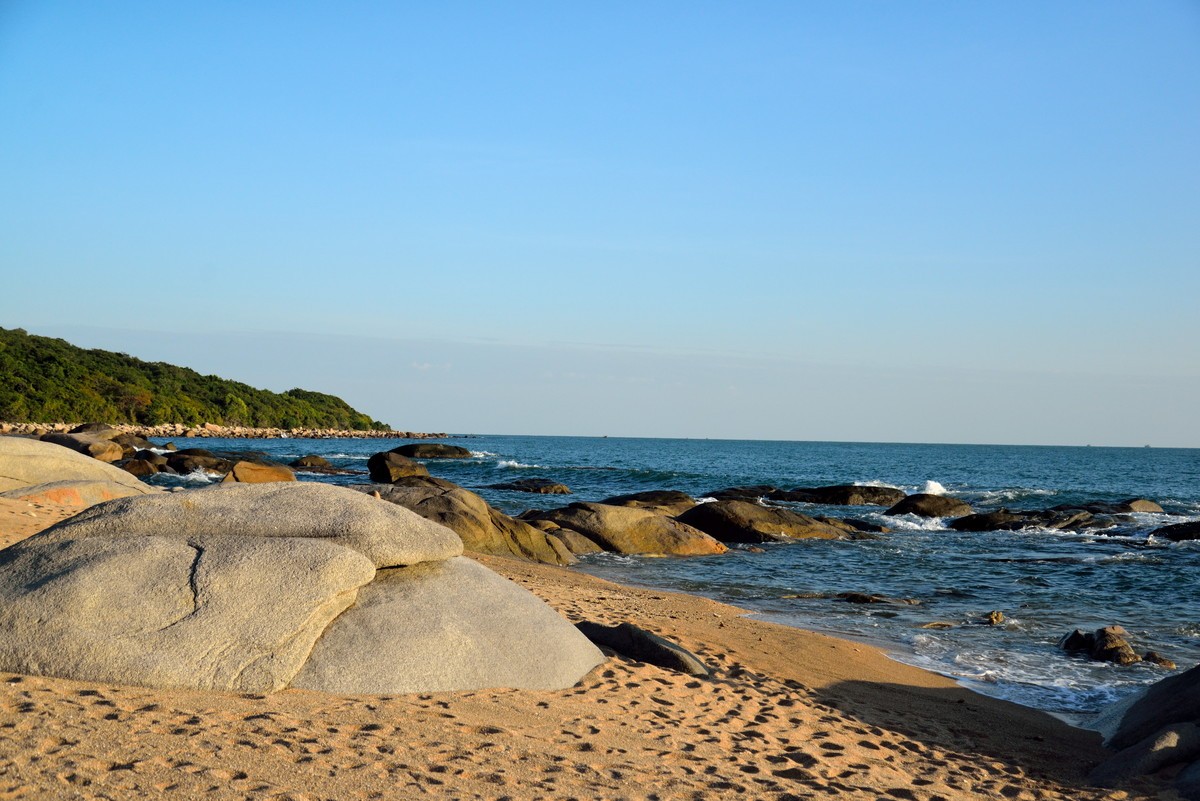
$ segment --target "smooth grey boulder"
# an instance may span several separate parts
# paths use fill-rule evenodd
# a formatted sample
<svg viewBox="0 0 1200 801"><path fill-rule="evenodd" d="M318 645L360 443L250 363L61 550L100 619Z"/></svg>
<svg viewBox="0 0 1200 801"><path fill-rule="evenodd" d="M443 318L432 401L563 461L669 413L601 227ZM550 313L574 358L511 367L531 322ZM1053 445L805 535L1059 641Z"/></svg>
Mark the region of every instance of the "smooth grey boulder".
<svg viewBox="0 0 1200 801"><path fill-rule="evenodd" d="M573 685L604 659L600 651L555 611L526 590L464 557L379 572L375 581L360 590L355 605L337 618L316 644L307 663L290 685L294 687L346 694L382 694L508 687L528 689L559 689Z"/></svg>
<svg viewBox="0 0 1200 801"><path fill-rule="evenodd" d="M1089 775L1089 782L1104 787L1112 787L1123 782L1154 773L1169 765L1193 761L1200 757L1200 725L1193 723L1182 723L1167 726L1136 744L1124 749L1095 768Z"/></svg>
<svg viewBox="0 0 1200 801"><path fill-rule="evenodd" d="M389 567L450 558L462 554L462 542L454 532L401 507L346 488L309 482L283 482L258 484L224 483L201 489L114 500L92 507L40 533L40 539L59 542L86 537L131 538L165 535L181 539L204 535L266 538L271 537L325 539L362 553L377 567Z"/></svg>
<svg viewBox="0 0 1200 801"><path fill-rule="evenodd" d="M145 484L122 469L100 461L78 452L52 443L20 437L0 436L0 492L55 482L70 481L97 481L110 482L124 486L137 494L158 494L160 490Z"/></svg>
<svg viewBox="0 0 1200 801"><path fill-rule="evenodd" d="M588 621L575 624L579 631L595 644L606 647L632 659L690 675L704 677L710 674L708 667L690 651L671 641L629 623L622 623L611 627Z"/></svg>
<svg viewBox="0 0 1200 801"><path fill-rule="evenodd" d="M372 561L356 551L326 540L284 537L250 538L204 535L186 538L97 536L63 540L38 535L0 552L0 671L159 687L185 687L267 693L287 686L328 624L353 602L357 589L376 575Z"/></svg>
<svg viewBox="0 0 1200 801"><path fill-rule="evenodd" d="M1141 741L1168 725L1178 723L1200 723L1200 664L1188 670L1163 679L1135 694L1106 708L1092 726L1104 736L1106 747L1124 749Z"/></svg>

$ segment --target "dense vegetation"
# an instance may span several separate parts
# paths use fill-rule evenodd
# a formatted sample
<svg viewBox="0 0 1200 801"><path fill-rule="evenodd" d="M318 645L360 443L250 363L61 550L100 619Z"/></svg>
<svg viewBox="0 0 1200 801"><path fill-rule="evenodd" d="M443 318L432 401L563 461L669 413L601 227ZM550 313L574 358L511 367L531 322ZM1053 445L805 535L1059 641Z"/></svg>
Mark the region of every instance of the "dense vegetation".
<svg viewBox="0 0 1200 801"><path fill-rule="evenodd" d="M20 329L0 329L0 421L41 423L82 421L155 425L169 423L291 428L332 428L350 430L385 429L389 427L357 411L335 396L299 389L278 394L214 376L203 376L190 369L159 362L147 362L119 353L78 348L63 340L31 335Z"/></svg>

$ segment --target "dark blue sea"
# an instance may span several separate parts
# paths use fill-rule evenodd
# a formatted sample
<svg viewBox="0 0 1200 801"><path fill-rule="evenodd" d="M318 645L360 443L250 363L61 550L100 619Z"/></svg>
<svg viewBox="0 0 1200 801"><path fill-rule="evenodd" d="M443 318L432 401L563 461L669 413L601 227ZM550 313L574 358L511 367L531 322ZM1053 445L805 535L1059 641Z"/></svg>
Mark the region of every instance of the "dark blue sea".
<svg viewBox="0 0 1200 801"><path fill-rule="evenodd" d="M700 594L751 609L766 619L882 644L898 659L954 677L976 690L1067 716L1087 713L1168 673L1147 663L1123 668L1069 656L1055 647L1060 636L1073 629L1122 624L1137 651L1156 650L1185 669L1200 662L1200 542L1174 544L1147 537L1155 527L1200 518L1200 449L1170 449L495 436L448 439L473 451L470 459L425 461L432 474L471 488L508 514L650 489L678 489L701 499L714 490L735 485L768 484L783 488L853 483L895 486L910 492L943 492L971 503L977 511L1044 508L1060 504L1145 498L1157 501L1168 514L1136 514L1114 531L1071 533L1047 531L960 533L947 529L943 520L883 516L881 507L793 505L801 512L872 520L894 529L875 541L804 541L763 546L763 554L740 549L715 557L651 558L604 555L587 558L577 569L622 582ZM369 455L402 444L395 440L310 439L188 441L215 450L258 450L281 462L306 454L321 454L340 467L364 471ZM572 496L542 496L486 489L486 485L523 477L547 477L571 486ZM919 604L850 604L831 597L845 591L919 600ZM366 476L300 475L301 480L362 483ZM999 627L972 623L996 609L1005 615ZM942 631L921 627L935 622L956 624Z"/></svg>

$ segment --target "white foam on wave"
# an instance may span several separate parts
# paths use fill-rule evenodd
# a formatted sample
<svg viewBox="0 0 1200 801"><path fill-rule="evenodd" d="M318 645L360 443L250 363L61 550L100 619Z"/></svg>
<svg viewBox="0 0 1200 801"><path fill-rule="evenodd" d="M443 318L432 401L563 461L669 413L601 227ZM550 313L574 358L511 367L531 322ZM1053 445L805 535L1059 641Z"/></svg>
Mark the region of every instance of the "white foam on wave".
<svg viewBox="0 0 1200 801"><path fill-rule="evenodd" d="M926 480L921 490L921 493L933 495L945 495L947 492L946 488L939 482L932 480Z"/></svg>
<svg viewBox="0 0 1200 801"><path fill-rule="evenodd" d="M481 458L494 457L498 455L498 454L486 451L477 451L473 450L470 452L472 457L477 458Z"/></svg>
<svg viewBox="0 0 1200 801"><path fill-rule="evenodd" d="M937 517L922 517L910 514L889 516L878 515L881 522L888 527L898 531L939 531L947 529L945 518Z"/></svg>
<svg viewBox="0 0 1200 801"><path fill-rule="evenodd" d="M516 460L501 460L496 463L497 468L508 469L531 469L540 468L543 466L536 464L528 464L522 463Z"/></svg>

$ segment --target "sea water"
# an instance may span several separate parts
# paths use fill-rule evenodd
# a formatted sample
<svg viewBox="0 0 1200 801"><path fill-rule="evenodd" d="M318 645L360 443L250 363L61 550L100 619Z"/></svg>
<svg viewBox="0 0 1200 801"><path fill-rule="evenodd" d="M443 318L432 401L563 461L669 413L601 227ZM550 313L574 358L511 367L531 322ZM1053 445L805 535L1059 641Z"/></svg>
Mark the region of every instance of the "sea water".
<svg viewBox="0 0 1200 801"><path fill-rule="evenodd" d="M678 489L700 498L728 486L766 484L784 488L855 483L943 493L967 501L978 511L1044 508L1057 505L1144 497L1159 502L1166 514L1134 514L1114 530L1068 533L1040 530L963 533L948 529L946 520L883 516L883 508L789 504L799 512L865 519L893 529L874 541L806 541L763 545L761 554L740 546L721 556L662 559L611 555L585 557L578 569L618 581L704 595L741 606L770 620L882 644L899 660L951 676L984 693L1068 716L1091 712L1169 672L1147 664L1121 667L1069 656L1055 645L1071 629L1122 624L1137 651L1156 650L1185 669L1200 662L1200 542L1172 543L1147 536L1155 527L1200 518L1200 449L1170 449L492 436L447 439L472 451L470 459L424 460L431 473L471 489L508 514L653 489ZM398 446L397 440L188 440L214 450L256 450L279 462L314 453L355 474L333 476L301 473L300 480L362 484L369 455ZM543 496L487 488L492 484L528 477L549 478L570 486L571 496ZM853 605L835 597L846 591L916 602ZM197 475L162 480L202 485L212 477ZM1004 623L994 626L979 623L992 611L1003 612Z"/></svg>

